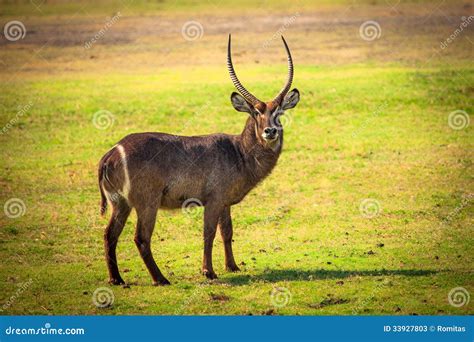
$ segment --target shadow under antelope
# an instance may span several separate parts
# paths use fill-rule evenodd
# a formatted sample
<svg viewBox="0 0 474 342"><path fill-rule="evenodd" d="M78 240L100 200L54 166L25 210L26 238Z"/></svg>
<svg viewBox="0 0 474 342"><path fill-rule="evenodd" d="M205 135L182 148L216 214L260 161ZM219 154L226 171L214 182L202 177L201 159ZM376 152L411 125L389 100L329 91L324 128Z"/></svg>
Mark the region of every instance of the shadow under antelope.
<svg viewBox="0 0 474 342"><path fill-rule="evenodd" d="M134 240L155 285L165 285L169 283L155 263L150 245L158 208L180 208L190 199L204 206L204 249L202 272L209 279L218 278L212 267L212 247L218 225L224 242L226 270L234 272L239 270L233 255L232 246L233 230L231 216L231 206L240 202L244 196L270 173L276 164L282 149L283 133L279 118L285 110L295 107L299 101L300 96L297 89L290 90L294 72L291 54L286 41L282 38L288 57L288 78L286 84L272 101L262 102L249 92L240 82L234 70L231 57L231 37L229 34L227 61L228 70L233 83L240 94L233 92L231 96L232 105L237 111L250 113L241 135L232 135L220 133L200 136L179 136L162 133L137 133L126 136L100 159L98 175L101 198L101 215L105 213L108 201L112 208L112 214L104 235L106 260L111 284L124 284L117 265L116 250L117 242L132 208L136 210L138 219Z"/></svg>

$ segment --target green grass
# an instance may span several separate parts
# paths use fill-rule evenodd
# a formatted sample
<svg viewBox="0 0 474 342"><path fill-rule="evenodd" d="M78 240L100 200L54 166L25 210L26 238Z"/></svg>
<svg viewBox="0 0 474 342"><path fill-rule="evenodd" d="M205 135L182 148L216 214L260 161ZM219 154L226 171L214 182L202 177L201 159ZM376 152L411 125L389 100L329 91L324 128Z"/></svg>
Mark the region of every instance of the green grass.
<svg viewBox="0 0 474 342"><path fill-rule="evenodd" d="M400 4L395 10L384 1L362 1L362 7L347 7L354 2L340 0L335 5L325 0L319 3L297 1L283 11L280 2L216 6L211 2L134 2L115 25L88 51L82 45L104 26L105 18L119 9L110 2L50 2L41 5L41 13L29 2L3 3L0 17L22 19L28 31L24 40L0 44L0 128L13 126L0 135L0 207L13 198L22 199L27 209L22 217L0 216L0 314L280 314L284 315L419 314L474 314L472 302L459 308L448 304L448 293L459 286L473 294L473 137L472 124L458 131L449 127L448 116L459 109L473 116L474 70L469 53L473 34L464 31L446 50L432 51L457 28L452 18L469 10L448 1L438 8L436 2L416 1ZM271 99L283 84L286 71L280 43L275 40L267 50L260 48L284 22L279 12L291 17L296 11L302 15L284 31L293 52L296 70L294 84L301 92L301 103L285 117L285 148L273 173L232 210L234 226L234 252L242 273L225 273L223 243L216 237L213 264L220 279L208 282L200 273L202 253L202 208L196 216L177 211L159 211L151 248L158 264L172 286L154 287L133 241L136 216L133 212L119 241L118 265L130 288L108 286L102 238L107 219L100 217L96 169L100 157L120 139L131 132L158 131L187 135L221 132L237 134L242 130L247 114L234 111L228 98L234 89L225 70L225 45L229 27L236 33L234 64L243 83L261 99ZM382 38L369 43L358 36L360 23L372 18L381 21ZM205 34L199 41L186 41L181 35L182 24L189 20L201 20ZM95 290L104 286L113 290L115 301L110 308L97 308L91 300ZM113 125L102 131L92 124L95 112L106 109L115 117ZM381 211L373 218L364 217L359 208L365 199L377 200ZM274 14L274 21L247 20L246 11L256 10L263 15ZM274 306L275 290L288 299L286 305ZM341 24L317 20L337 17ZM164 14L163 20L139 16Z"/></svg>
<svg viewBox="0 0 474 342"><path fill-rule="evenodd" d="M3 124L19 105L33 101L33 106L10 131L0 137L2 145L2 203L13 196L22 199L27 207L25 216L17 219L2 218L0 253L2 259L0 297L2 303L15 293L17 285L31 278L33 282L4 313L11 314L91 314L157 313L210 314L392 314L464 314L473 312L469 306L454 308L448 304L447 295L451 288L462 286L472 290L472 203L464 207L446 224L442 220L459 206L472 183L472 127L457 132L447 125L448 113L461 108L472 113L471 89L458 75L469 82L474 80L473 69L412 69L395 66L376 67L355 65L336 68L298 67L295 85L302 90L302 101L296 109L288 113L284 152L274 173L241 203L233 208L235 231L235 252L238 262L246 263L240 275L223 272L223 245L217 239L214 258L219 281L207 282L199 273L201 253L201 216L190 217L180 212L160 212L154 236L153 248L158 264L174 284L170 287L153 287L133 242L135 219L133 215L127 224L118 248L118 260L125 279L132 284L130 289L114 287L115 301L113 308L99 310L91 303L91 294L98 287L106 286L106 271L103 256L102 236L106 220L99 217L95 166L102 154L125 134L148 130L200 134L221 131L239 133L246 116L232 110L228 98L232 88L218 67L206 70L211 82L200 88L202 71L177 69L173 73L160 75L108 75L104 77L62 77L53 82L42 79L23 80L13 87L2 86ZM268 98L280 84L271 80L278 70L266 68L264 78L252 84L257 94ZM94 112L104 108L115 115L114 127L104 131L96 129L91 121ZM365 197L380 201L382 211L374 219L364 218L359 211L359 204ZM270 293L274 287L286 287L292 294L292 302L281 308L272 307ZM348 302L315 308L310 306L329 298L343 299ZM173 80L174 73L187 75L185 85ZM211 300L211 293L228 295L227 301ZM250 76L262 74L257 67L247 72ZM443 96L435 96L439 89L443 89Z"/></svg>

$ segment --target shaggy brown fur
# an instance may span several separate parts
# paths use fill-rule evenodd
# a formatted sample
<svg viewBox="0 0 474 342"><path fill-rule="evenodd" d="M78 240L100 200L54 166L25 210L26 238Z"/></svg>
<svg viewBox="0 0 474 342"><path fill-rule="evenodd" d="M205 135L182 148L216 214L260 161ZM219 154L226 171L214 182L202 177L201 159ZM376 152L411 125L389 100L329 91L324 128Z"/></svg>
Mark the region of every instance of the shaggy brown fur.
<svg viewBox="0 0 474 342"><path fill-rule="evenodd" d="M204 251L202 271L209 279L217 278L212 266L212 246L218 225L224 242L226 270L239 271L232 250L232 238L233 232L230 208L241 201L246 195L251 190L270 173L275 166L282 150L283 138L283 131L278 119L285 109L293 108L299 102L299 93L295 88L285 96L281 103L269 102L257 109L239 94L233 93L230 99L236 110L250 113L241 135L215 134L200 136L179 136L162 133L140 133L128 135L103 156L99 164L99 186L101 194L101 213L105 213L108 200L112 206L112 216L106 229L104 238L107 262L111 284L123 284L116 261L116 244L131 210L135 208L138 218L135 241L141 255L156 285L170 284L160 271L153 258L150 245L158 208L168 209L181 208L190 200L204 206Z"/></svg>

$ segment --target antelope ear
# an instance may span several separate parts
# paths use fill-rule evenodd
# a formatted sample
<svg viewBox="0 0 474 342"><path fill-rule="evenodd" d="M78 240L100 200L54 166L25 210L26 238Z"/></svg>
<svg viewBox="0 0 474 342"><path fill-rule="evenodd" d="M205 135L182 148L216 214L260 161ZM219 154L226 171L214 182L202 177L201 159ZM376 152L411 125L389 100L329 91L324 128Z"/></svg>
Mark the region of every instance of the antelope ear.
<svg viewBox="0 0 474 342"><path fill-rule="evenodd" d="M246 112L252 115L254 115L255 110L254 110L253 106L246 101L243 96L235 92L234 91L231 95L231 101L234 108L238 111L242 112Z"/></svg>
<svg viewBox="0 0 474 342"><path fill-rule="evenodd" d="M282 102L281 105L282 110L285 110L293 108L297 105L300 99L300 95L299 91L295 88L294 89L287 93Z"/></svg>

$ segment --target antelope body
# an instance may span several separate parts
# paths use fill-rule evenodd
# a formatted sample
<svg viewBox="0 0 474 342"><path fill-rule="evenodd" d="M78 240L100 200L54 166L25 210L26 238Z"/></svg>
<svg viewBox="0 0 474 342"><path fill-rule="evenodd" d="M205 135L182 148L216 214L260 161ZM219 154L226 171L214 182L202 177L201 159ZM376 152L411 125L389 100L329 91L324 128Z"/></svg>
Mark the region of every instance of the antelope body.
<svg viewBox="0 0 474 342"><path fill-rule="evenodd" d="M232 252L232 240L233 230L231 216L231 206L240 202L246 194L270 173L276 164L282 148L283 130L277 117L285 110L295 107L299 100L299 93L296 88L289 92L293 77L293 64L289 49L283 37L283 42L287 52L289 70L287 83L274 100L266 103L259 100L244 88L236 76L231 60L231 38L229 34L227 62L231 78L239 93L232 93L231 102L236 110L250 114L240 135L216 134L197 136L179 136L162 133L140 133L128 135L103 156L99 165L99 185L102 200L101 213L105 213L107 202L111 203L112 215L104 235L106 257L110 284L124 284L117 265L116 248L119 236L132 209L136 210L138 219L135 237L135 242L153 280L153 285L164 285L169 284L154 261L150 245L158 208L180 208L190 201L204 206L204 251L202 272L209 279L217 278L212 265L212 248L218 225L224 242L226 270L239 271Z"/></svg>

